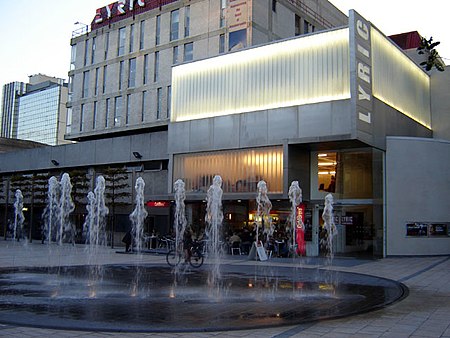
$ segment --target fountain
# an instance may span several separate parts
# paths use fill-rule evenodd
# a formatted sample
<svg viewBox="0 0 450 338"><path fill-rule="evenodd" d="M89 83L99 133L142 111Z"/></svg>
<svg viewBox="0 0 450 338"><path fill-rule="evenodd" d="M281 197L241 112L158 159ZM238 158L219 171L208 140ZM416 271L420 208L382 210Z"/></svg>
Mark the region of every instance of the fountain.
<svg viewBox="0 0 450 338"><path fill-rule="evenodd" d="M326 234L324 239L328 254L330 259L333 259L334 255L333 244L333 239L337 234L337 229L335 225L334 219L333 208L333 197L330 193L325 196L325 204L322 216L324 222L324 226Z"/></svg>
<svg viewBox="0 0 450 338"><path fill-rule="evenodd" d="M42 239L42 243L44 243L46 239L49 245L52 241L54 234L53 232L56 228L58 218L59 210L58 200L59 194L59 184L57 178L53 175L48 182L48 188L47 197L48 201L42 217L44 221L44 226Z"/></svg>
<svg viewBox="0 0 450 338"><path fill-rule="evenodd" d="M290 221L292 229L292 248L295 248L295 252L299 255L305 255L306 251L304 237L304 227L303 222L301 216L297 214L297 207L301 204L302 200L302 191L299 185L298 181L293 181L290 186L288 194L291 204L291 208Z"/></svg>
<svg viewBox="0 0 450 338"><path fill-rule="evenodd" d="M86 244L88 244L89 251L95 251L96 247L107 245L106 236L106 216L108 215L109 211L105 204L105 180L103 176L97 176L96 185L94 192L89 192L87 197L88 201L86 208L88 212L86 218L83 228L86 235Z"/></svg>
<svg viewBox="0 0 450 338"><path fill-rule="evenodd" d="M138 177L135 184L136 195L135 204L135 208L130 215L130 219L132 223L132 237L135 243L136 250L139 254L142 250L142 242L144 238L144 221L148 214L145 208L144 193L145 183L142 177Z"/></svg>
<svg viewBox="0 0 450 338"><path fill-rule="evenodd" d="M220 237L223 218L222 203L222 199L223 191L221 187L222 185L222 180L221 176L217 175L213 179L213 183L207 191L207 204L205 221L207 225L206 232L208 240L208 257L212 262L212 267L210 275L208 279L208 284L212 287L219 287L218 283L220 282L220 269L222 252L222 248L220 242Z"/></svg>
<svg viewBox="0 0 450 338"><path fill-rule="evenodd" d="M64 173L61 179L60 186L61 191L60 194L60 198L58 206L59 210L59 221L57 235L57 244L62 245L64 239L70 243L75 244L75 232L71 223L70 224L69 215L75 208L74 204L71 198L72 187L69 174Z"/></svg>
<svg viewBox="0 0 450 338"><path fill-rule="evenodd" d="M58 329L128 332L198 332L261 328L285 325L296 325L309 322L352 315L380 308L405 297L407 290L401 283L377 277L335 271L337 284L330 283L327 272L322 269L303 267L301 271L288 266L267 265L263 263L225 264L221 263L220 236L223 217L222 208L222 178L216 175L207 195L207 234L209 241L207 266L199 269L185 271L185 281L174 290L170 282L173 271L157 256L146 256L146 265L130 259L123 264L125 256L109 256L99 255L97 265L102 272L100 276L92 273L92 266L76 264L45 266L42 262L34 267L0 268L0 323L24 326L34 326ZM88 216L86 220L89 231L89 245L102 243L100 219L106 215L103 198L103 182L99 177L95 191L88 194ZM133 232L138 240L147 214L144 208L144 181L139 177L136 182L136 206L130 217L133 223ZM176 181L175 195L177 206L174 226L182 228L185 224L184 207L185 194L182 181ZM66 178L62 181L61 204L66 216L70 210L70 181ZM335 234L332 224L332 199L327 199L324 219L331 235ZM261 208L268 216L269 204L265 198L266 187L261 183ZM297 206L301 195L295 184L290 194L292 206ZM209 292L205 292L205 285L210 286ZM138 285L146 287L139 290Z"/></svg>
<svg viewBox="0 0 450 338"><path fill-rule="evenodd" d="M15 193L15 201L14 203L15 215L13 227L13 240L15 240L19 241L23 233L23 225L25 218L23 212L23 197L22 193L20 189L17 189Z"/></svg>
<svg viewBox="0 0 450 338"><path fill-rule="evenodd" d="M185 190L185 183L179 178L174 184L174 191L175 205L176 207L174 217L175 242L175 248L180 249L182 246L183 236L185 232L187 224L187 220L185 214L185 197L186 199Z"/></svg>
<svg viewBox="0 0 450 338"><path fill-rule="evenodd" d="M268 241L269 237L273 235L274 229L270 213L272 207L272 203L268 197L268 190L267 185L265 181L262 180L258 182L257 187L258 192L256 200L257 204L256 222L257 226L256 239L256 243L259 244L259 231L260 227L263 227L263 232L266 236L266 241Z"/></svg>

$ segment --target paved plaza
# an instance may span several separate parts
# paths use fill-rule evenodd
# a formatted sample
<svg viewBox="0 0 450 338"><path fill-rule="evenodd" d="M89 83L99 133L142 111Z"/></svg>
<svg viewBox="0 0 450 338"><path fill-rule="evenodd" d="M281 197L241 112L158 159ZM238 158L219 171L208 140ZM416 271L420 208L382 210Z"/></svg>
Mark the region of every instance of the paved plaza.
<svg viewBox="0 0 450 338"><path fill-rule="evenodd" d="M327 266L324 259L306 259L296 260L273 258L265 262L249 260L244 256L227 256L222 263L237 266L269 265L279 267L301 266L315 268L323 268L370 275L391 279L402 283L409 288L409 295L404 299L380 310L348 317L298 325L251 330L241 330L221 332L169 333L139 333L72 331L16 326L0 323L0 337L172 337L274 337L278 338L301 337L450 337L450 257L445 256L431 257L403 257L372 260L349 258L335 258L332 268ZM84 245L64 247L64 254L53 254L51 248L38 242L26 244L0 240L0 268L15 267L28 267L74 265L87 265ZM105 248L97 256L95 261L107 264L165 264L165 256L156 254L135 255L118 253L123 248Z"/></svg>

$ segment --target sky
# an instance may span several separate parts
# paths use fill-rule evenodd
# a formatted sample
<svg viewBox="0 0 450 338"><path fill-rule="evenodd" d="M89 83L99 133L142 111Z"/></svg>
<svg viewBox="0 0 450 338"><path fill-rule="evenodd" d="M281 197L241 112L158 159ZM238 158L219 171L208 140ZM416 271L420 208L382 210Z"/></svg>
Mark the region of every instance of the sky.
<svg viewBox="0 0 450 338"><path fill-rule="evenodd" d="M13 81L28 82L28 76L40 73L66 79L69 68L70 58L70 41L73 31L83 26L74 23L90 24L95 15L95 10L115 1L112 0L41 0L37 1L25 0L0 0L2 11L0 21L0 41L2 42L0 52L0 86ZM348 16L348 11L353 8L385 34L389 35L416 30L426 38L433 37L433 41L441 41L437 49L447 65L450 64L450 21L447 14L450 8L450 0L437 0L430 2L423 0L330 0L334 5ZM433 4L428 12L423 7L429 3Z"/></svg>

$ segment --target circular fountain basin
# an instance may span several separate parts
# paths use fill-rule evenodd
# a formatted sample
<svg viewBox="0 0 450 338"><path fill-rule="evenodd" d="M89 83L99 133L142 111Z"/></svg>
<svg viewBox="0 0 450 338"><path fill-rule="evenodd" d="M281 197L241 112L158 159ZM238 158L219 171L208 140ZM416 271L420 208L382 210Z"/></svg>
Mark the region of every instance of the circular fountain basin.
<svg viewBox="0 0 450 338"><path fill-rule="evenodd" d="M5 324L62 329L98 331L161 332L216 331L259 328L282 325L291 325L351 315L384 307L406 296L407 288L399 282L371 276L317 269L269 267L227 267L223 269L220 286L207 286L208 270L187 270L177 275L178 282L174 283L175 275L171 269L158 266L122 266L112 265L100 267L76 266L52 268L17 268L0 270L0 322Z"/></svg>

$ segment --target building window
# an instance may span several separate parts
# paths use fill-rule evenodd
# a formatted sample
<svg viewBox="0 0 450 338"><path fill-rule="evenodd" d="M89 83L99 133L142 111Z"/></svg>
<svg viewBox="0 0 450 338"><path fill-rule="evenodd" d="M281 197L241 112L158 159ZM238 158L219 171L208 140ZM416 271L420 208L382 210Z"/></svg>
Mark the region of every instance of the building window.
<svg viewBox="0 0 450 338"><path fill-rule="evenodd" d="M147 108L147 91L143 91L142 94L141 111L141 122L144 122L145 115Z"/></svg>
<svg viewBox="0 0 450 338"><path fill-rule="evenodd" d="M277 6L277 0L272 0L272 11L275 12L276 12Z"/></svg>
<svg viewBox="0 0 450 338"><path fill-rule="evenodd" d="M125 124L127 125L129 124L129 120L131 109L131 94L128 94L126 98L126 117Z"/></svg>
<svg viewBox="0 0 450 338"><path fill-rule="evenodd" d="M84 73L83 71L83 75L82 92L82 97L84 98L88 97L89 79L89 71L85 71Z"/></svg>
<svg viewBox="0 0 450 338"><path fill-rule="evenodd" d="M93 116L92 127L95 131L96 127L97 117L97 102L95 102L97 101L93 102Z"/></svg>
<svg viewBox="0 0 450 338"><path fill-rule="evenodd" d="M128 88L135 87L136 73L136 58L133 58L129 60L129 66L128 83Z"/></svg>
<svg viewBox="0 0 450 338"><path fill-rule="evenodd" d="M110 107L110 100L108 97L105 101L105 128L109 127L108 126L108 122Z"/></svg>
<svg viewBox="0 0 450 338"><path fill-rule="evenodd" d="M309 21L304 20L304 34L311 33L315 31L315 26L314 26L308 22Z"/></svg>
<svg viewBox="0 0 450 338"><path fill-rule="evenodd" d="M301 17L297 15L295 15L295 36L297 36L301 35Z"/></svg>
<svg viewBox="0 0 450 338"><path fill-rule="evenodd" d="M142 50L145 48L145 22L143 19L140 23L140 36L139 49Z"/></svg>
<svg viewBox="0 0 450 338"><path fill-rule="evenodd" d="M125 49L125 44L126 36L125 27L123 27L118 30L118 51L117 55L119 56L124 55Z"/></svg>
<svg viewBox="0 0 450 338"><path fill-rule="evenodd" d="M99 73L99 69L101 68L96 68L95 73L95 77L94 90L94 94L95 96L98 95L98 87Z"/></svg>
<svg viewBox="0 0 450 338"><path fill-rule="evenodd" d="M85 44L84 57L83 65L85 66L87 65L88 55L89 44L89 40L85 40Z"/></svg>
<svg viewBox="0 0 450 338"><path fill-rule="evenodd" d="M107 58L109 46L109 38L110 34L108 31L105 36L104 49L104 60L108 59Z"/></svg>
<svg viewBox="0 0 450 338"><path fill-rule="evenodd" d="M162 16L158 15L156 17L156 25L155 40L155 44L158 45L160 44L160 39L161 21L161 17Z"/></svg>
<svg viewBox="0 0 450 338"><path fill-rule="evenodd" d="M135 26L136 25L132 24L130 26L130 36L129 47L129 51L130 53L134 51L134 36Z"/></svg>
<svg viewBox="0 0 450 338"><path fill-rule="evenodd" d="M220 34L219 39L219 52L220 54L225 52L225 34Z"/></svg>
<svg viewBox="0 0 450 338"><path fill-rule="evenodd" d="M121 124L121 118L123 99L122 101L122 96L119 96L114 98L114 126L120 126Z"/></svg>
<svg viewBox="0 0 450 338"><path fill-rule="evenodd" d="M162 88L157 88L157 106L156 117L158 120L161 119L162 103Z"/></svg>
<svg viewBox="0 0 450 338"><path fill-rule="evenodd" d="M76 59L76 55L77 45L75 44L76 45L72 45L71 50L71 59L70 70L74 70L75 69Z"/></svg>
<svg viewBox="0 0 450 338"><path fill-rule="evenodd" d="M124 66L124 61L120 61L119 66L119 77L118 86L118 90L121 90L122 88L123 76L124 68L123 70Z"/></svg>
<svg viewBox="0 0 450 338"><path fill-rule="evenodd" d="M179 62L179 48L178 46L174 46L173 49L173 62L171 63L176 64Z"/></svg>
<svg viewBox="0 0 450 338"><path fill-rule="evenodd" d="M171 88L170 84L167 88L167 117L170 118L171 110Z"/></svg>
<svg viewBox="0 0 450 338"><path fill-rule="evenodd" d="M159 79L159 52L155 52L154 59L154 82L157 82Z"/></svg>
<svg viewBox="0 0 450 338"><path fill-rule="evenodd" d="M85 105L83 104L81 104L80 117L79 131L82 132L83 130L84 115Z"/></svg>
<svg viewBox="0 0 450 338"><path fill-rule="evenodd" d="M226 14L227 0L221 0L220 17L220 28L225 27L225 18Z"/></svg>
<svg viewBox="0 0 450 338"><path fill-rule="evenodd" d="M335 193L336 189L336 183L335 179L336 175L337 157L337 154L333 152L332 153L328 152L329 153L320 153L316 156L318 156L318 187L319 191L323 191Z"/></svg>
<svg viewBox="0 0 450 338"><path fill-rule="evenodd" d="M193 60L193 42L192 42L184 45L184 61L189 61Z"/></svg>
<svg viewBox="0 0 450 338"><path fill-rule="evenodd" d="M148 54L147 54L145 55L144 55L143 72L143 84L146 85L148 81Z"/></svg>
<svg viewBox="0 0 450 338"><path fill-rule="evenodd" d="M177 40L179 37L179 11L178 9L171 12L170 34L170 41Z"/></svg>
<svg viewBox="0 0 450 338"><path fill-rule="evenodd" d="M185 179L186 186L185 187L187 193L196 193L201 192L205 193L211 185L214 175L220 172L223 182L223 191L227 193L254 193L257 189L257 185L260 180L266 181L271 193L283 193L283 148L279 146L277 147L270 147L236 150L210 152L191 154L174 155L173 160L173 164L174 177L181 177Z"/></svg>
<svg viewBox="0 0 450 338"><path fill-rule="evenodd" d="M70 134L71 133L72 117L72 108L68 108L67 110L66 121L66 134Z"/></svg>
<svg viewBox="0 0 450 338"><path fill-rule="evenodd" d="M189 5L185 7L184 27L184 36L187 37L190 35L190 7Z"/></svg>
<svg viewBox="0 0 450 338"><path fill-rule="evenodd" d="M92 41L91 52L91 64L94 64L95 62L95 58L96 42L96 37L93 37Z"/></svg>
<svg viewBox="0 0 450 338"><path fill-rule="evenodd" d="M103 75L102 88L102 92L104 95L106 91L107 77L107 67L106 64L103 68Z"/></svg>

